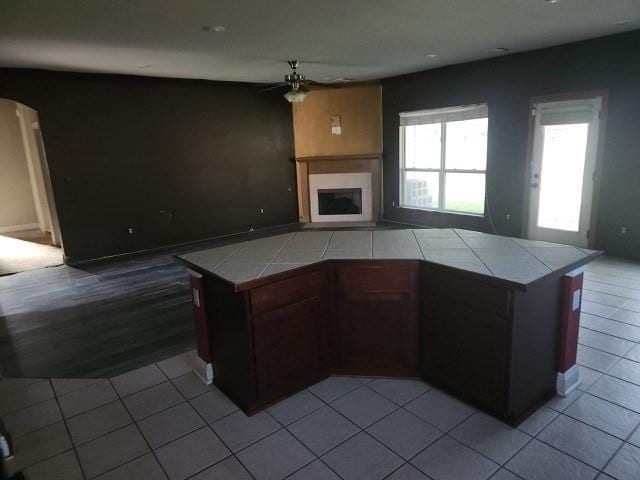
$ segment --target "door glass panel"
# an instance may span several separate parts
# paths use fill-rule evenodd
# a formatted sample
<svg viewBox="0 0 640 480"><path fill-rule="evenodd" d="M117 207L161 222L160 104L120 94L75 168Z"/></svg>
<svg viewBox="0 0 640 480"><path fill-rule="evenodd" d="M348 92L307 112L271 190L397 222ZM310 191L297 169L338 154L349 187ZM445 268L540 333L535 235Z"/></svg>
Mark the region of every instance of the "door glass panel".
<svg viewBox="0 0 640 480"><path fill-rule="evenodd" d="M404 127L405 148L405 168L430 169L439 169L441 161L441 123L433 123L435 124L414 125Z"/></svg>
<svg viewBox="0 0 640 480"><path fill-rule="evenodd" d="M485 174L467 173L446 173L445 186L445 209L453 211L475 213L480 214L484 213L485 187Z"/></svg>
<svg viewBox="0 0 640 480"><path fill-rule="evenodd" d="M543 126L543 139L542 162L539 186L540 190L537 227L576 232L579 231L580 216L582 200L582 192L589 124L584 122L579 124L549 125Z"/></svg>
<svg viewBox="0 0 640 480"><path fill-rule="evenodd" d="M417 207L434 208L438 208L439 198L439 172L413 172L409 171L404 174L406 175L403 189L404 191L404 205Z"/></svg>

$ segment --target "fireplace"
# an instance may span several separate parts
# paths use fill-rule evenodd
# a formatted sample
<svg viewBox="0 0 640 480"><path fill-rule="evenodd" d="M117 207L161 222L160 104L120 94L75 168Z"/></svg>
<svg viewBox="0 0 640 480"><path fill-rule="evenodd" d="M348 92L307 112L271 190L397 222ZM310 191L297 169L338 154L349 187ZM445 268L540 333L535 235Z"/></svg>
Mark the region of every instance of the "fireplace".
<svg viewBox="0 0 640 480"><path fill-rule="evenodd" d="M318 203L319 215L351 215L356 214L358 215L362 213L362 190L358 188L344 189L318 189Z"/></svg>
<svg viewBox="0 0 640 480"><path fill-rule="evenodd" d="M364 172L362 173L310 174L309 178L311 222L361 221L368 221L372 220L371 173Z"/></svg>

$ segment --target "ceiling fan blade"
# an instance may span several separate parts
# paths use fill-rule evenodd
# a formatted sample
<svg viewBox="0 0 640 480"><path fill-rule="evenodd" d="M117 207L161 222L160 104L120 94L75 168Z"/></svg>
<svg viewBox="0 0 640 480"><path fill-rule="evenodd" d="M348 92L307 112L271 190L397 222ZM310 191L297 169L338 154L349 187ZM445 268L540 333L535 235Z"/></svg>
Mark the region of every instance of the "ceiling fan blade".
<svg viewBox="0 0 640 480"><path fill-rule="evenodd" d="M347 82L341 83L325 83L319 82L312 80L305 80L304 84L305 83L307 87L311 87L332 88L339 88L344 86L348 84Z"/></svg>
<svg viewBox="0 0 640 480"><path fill-rule="evenodd" d="M279 84L270 86L266 88L259 90L258 93L261 93L276 89L286 86L288 86L289 85L285 82Z"/></svg>

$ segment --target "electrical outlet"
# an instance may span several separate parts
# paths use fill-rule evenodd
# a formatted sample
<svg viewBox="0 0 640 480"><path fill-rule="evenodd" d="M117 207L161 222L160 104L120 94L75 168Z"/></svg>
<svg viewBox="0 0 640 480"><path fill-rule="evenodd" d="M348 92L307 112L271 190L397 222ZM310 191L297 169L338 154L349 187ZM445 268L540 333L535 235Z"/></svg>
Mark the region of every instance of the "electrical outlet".
<svg viewBox="0 0 640 480"><path fill-rule="evenodd" d="M510 221L511 220L511 216L510 213L506 213L505 215L505 219L506 221Z"/></svg>
<svg viewBox="0 0 640 480"><path fill-rule="evenodd" d="M127 232L129 235L133 235L134 233L134 229L131 227L130 226L127 230Z"/></svg>
<svg viewBox="0 0 640 480"><path fill-rule="evenodd" d="M264 208L260 208L260 213L263 214L264 214Z"/></svg>
<svg viewBox="0 0 640 480"><path fill-rule="evenodd" d="M620 232L622 235L626 235L627 233L627 227L623 226L622 228L621 226Z"/></svg>
<svg viewBox="0 0 640 480"><path fill-rule="evenodd" d="M392 207L395 207L395 201L392 201Z"/></svg>

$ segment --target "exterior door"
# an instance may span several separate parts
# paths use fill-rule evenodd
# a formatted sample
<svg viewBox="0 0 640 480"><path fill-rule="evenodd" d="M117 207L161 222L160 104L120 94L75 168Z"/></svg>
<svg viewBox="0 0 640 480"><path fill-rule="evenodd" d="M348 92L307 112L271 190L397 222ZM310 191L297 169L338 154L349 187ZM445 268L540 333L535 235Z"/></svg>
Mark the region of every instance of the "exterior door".
<svg viewBox="0 0 640 480"><path fill-rule="evenodd" d="M600 119L602 97L554 102L540 102L534 105L534 115L535 119L529 183L529 204L528 237L532 239L561 243L587 248L589 242Z"/></svg>

